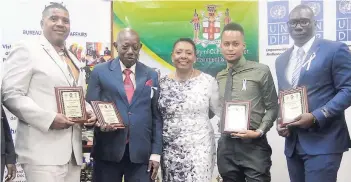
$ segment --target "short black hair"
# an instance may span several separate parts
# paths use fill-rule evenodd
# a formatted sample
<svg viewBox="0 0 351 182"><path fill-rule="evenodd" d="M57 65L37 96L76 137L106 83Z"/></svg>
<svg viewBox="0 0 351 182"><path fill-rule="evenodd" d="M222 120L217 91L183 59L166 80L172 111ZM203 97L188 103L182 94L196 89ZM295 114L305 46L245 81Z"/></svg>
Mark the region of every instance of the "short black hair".
<svg viewBox="0 0 351 182"><path fill-rule="evenodd" d="M47 12L48 12L49 9L51 9L55 8L65 10L67 12L69 12L65 6L64 7L63 2L61 3L54 2L50 2L50 4L45 6L44 10L42 12L42 17L45 17Z"/></svg>
<svg viewBox="0 0 351 182"><path fill-rule="evenodd" d="M196 46L193 40L189 38L179 38L173 45L173 47L172 52L173 52L175 47L177 44L177 43L181 42L185 42L190 43L193 47L195 54L196 56Z"/></svg>
<svg viewBox="0 0 351 182"><path fill-rule="evenodd" d="M222 37L222 34L226 31L237 31L241 32L241 33L244 37L245 33L244 35L244 30L242 26L241 25L237 23L232 22L224 26L223 31L222 29L221 35Z"/></svg>

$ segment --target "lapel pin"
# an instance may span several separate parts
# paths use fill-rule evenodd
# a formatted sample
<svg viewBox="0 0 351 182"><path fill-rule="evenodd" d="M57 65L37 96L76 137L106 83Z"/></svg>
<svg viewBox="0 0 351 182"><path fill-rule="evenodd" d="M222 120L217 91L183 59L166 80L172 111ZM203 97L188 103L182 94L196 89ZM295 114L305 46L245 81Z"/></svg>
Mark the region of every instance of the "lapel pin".
<svg viewBox="0 0 351 182"><path fill-rule="evenodd" d="M309 57L308 61L305 62L302 67L308 66L306 68L307 72L308 71L310 67L312 61L315 57L316 56L315 52Z"/></svg>
<svg viewBox="0 0 351 182"><path fill-rule="evenodd" d="M242 84L242 90L245 91L247 90L246 83L247 85L247 80L245 79L243 79Z"/></svg>

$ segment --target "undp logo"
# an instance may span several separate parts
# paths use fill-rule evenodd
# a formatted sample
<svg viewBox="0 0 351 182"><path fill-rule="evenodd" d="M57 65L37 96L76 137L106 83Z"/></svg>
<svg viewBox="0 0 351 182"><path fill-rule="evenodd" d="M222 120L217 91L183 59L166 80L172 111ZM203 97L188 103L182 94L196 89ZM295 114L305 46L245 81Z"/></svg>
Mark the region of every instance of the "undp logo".
<svg viewBox="0 0 351 182"><path fill-rule="evenodd" d="M289 1L279 1L277 2L268 2L267 4L268 14L267 19L268 17L267 23L268 21L268 45L284 45L289 44L289 37L288 28L286 23L288 20Z"/></svg>
<svg viewBox="0 0 351 182"><path fill-rule="evenodd" d="M336 1L336 31L336 40L339 41L351 41L351 0L343 0L341 1Z"/></svg>
<svg viewBox="0 0 351 182"><path fill-rule="evenodd" d="M283 6L280 5L277 5L273 6L270 10L270 16L274 19L283 19L284 17L287 13L287 9Z"/></svg>
<svg viewBox="0 0 351 182"><path fill-rule="evenodd" d="M340 13L345 14L351 14L351 0L342 0L339 5L338 8L340 12Z"/></svg>

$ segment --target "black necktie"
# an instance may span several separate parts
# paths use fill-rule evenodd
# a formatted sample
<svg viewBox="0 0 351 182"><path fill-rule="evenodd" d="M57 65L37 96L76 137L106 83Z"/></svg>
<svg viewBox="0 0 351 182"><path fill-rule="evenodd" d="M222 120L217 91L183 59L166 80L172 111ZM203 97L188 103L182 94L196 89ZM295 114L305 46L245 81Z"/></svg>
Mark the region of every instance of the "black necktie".
<svg viewBox="0 0 351 182"><path fill-rule="evenodd" d="M233 77L232 75L234 70L232 69L234 68L229 68L228 70L228 74L227 76L225 89L224 98L225 101L229 101L232 100L232 93L233 81Z"/></svg>

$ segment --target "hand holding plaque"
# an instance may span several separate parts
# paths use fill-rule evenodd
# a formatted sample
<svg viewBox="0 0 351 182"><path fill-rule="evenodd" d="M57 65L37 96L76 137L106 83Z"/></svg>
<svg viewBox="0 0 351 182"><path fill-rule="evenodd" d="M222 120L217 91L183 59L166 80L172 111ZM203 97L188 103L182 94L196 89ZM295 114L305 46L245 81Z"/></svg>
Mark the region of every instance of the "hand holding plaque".
<svg viewBox="0 0 351 182"><path fill-rule="evenodd" d="M280 105L281 118L279 122L281 122L279 124L283 127L290 123L293 123L297 117L304 113L307 113L308 111L307 93L305 87L297 87L299 88L283 91L281 91L279 95Z"/></svg>
<svg viewBox="0 0 351 182"><path fill-rule="evenodd" d="M83 95L83 89L80 85L80 87L55 87L55 91L57 103L57 106L58 112L64 115L72 121L78 123L84 123L87 121L87 117L84 98Z"/></svg>
<svg viewBox="0 0 351 182"><path fill-rule="evenodd" d="M248 100L247 102L243 101L229 101L231 102L226 102L225 105L224 119L222 119L223 123L222 122L223 129L223 133L232 133L237 132L244 131L249 129L250 119L250 103Z"/></svg>
<svg viewBox="0 0 351 182"><path fill-rule="evenodd" d="M121 116L115 104L112 102L92 101L92 106L95 112L98 119L98 121L100 125L110 127L108 126L113 126L113 128L125 128L125 126Z"/></svg>

